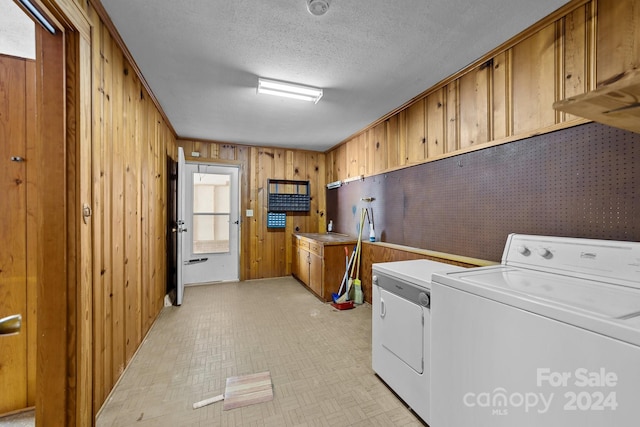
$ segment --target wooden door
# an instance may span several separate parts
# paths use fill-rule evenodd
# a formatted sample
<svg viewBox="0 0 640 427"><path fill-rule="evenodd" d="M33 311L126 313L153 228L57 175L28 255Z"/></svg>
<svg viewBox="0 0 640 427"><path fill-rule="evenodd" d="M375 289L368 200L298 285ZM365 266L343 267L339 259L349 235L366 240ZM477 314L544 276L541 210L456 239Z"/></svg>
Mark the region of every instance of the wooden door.
<svg viewBox="0 0 640 427"><path fill-rule="evenodd" d="M298 244L298 240L294 235L292 238L293 253L292 256L292 263L291 267L292 275L296 277L299 277L299 256L300 250Z"/></svg>
<svg viewBox="0 0 640 427"><path fill-rule="evenodd" d="M31 271L35 262L33 252L27 251L27 162L30 157L27 152L27 133L33 125L30 120L32 114L35 67L35 61L0 55L0 191L2 203L2 219L0 223L0 293L0 318L16 314L22 315L22 329L16 334L0 336L0 414L22 409L34 405L35 372L29 373L29 364L28 350L35 359L35 333L29 331L27 325L35 325L35 311L28 306L29 290L27 276L28 264Z"/></svg>
<svg viewBox="0 0 640 427"><path fill-rule="evenodd" d="M310 253L309 258L309 286L313 292L315 292L318 296L323 297L323 284L322 275L323 267L322 263L323 263L322 257L314 253Z"/></svg>
<svg viewBox="0 0 640 427"><path fill-rule="evenodd" d="M299 274L298 278L307 285L309 284L309 271L310 255L309 251L300 248L299 253L298 262Z"/></svg>

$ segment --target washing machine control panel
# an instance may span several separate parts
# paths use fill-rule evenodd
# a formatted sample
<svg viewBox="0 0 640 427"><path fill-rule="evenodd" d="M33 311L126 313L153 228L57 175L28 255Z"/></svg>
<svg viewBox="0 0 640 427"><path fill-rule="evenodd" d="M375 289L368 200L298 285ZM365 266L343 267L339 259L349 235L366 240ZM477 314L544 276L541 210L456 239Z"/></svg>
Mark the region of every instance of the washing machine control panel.
<svg viewBox="0 0 640 427"><path fill-rule="evenodd" d="M640 243L563 237L516 234L510 234L502 256L502 264L550 272L575 275L579 277L600 277L613 279L613 283L619 283L640 288Z"/></svg>

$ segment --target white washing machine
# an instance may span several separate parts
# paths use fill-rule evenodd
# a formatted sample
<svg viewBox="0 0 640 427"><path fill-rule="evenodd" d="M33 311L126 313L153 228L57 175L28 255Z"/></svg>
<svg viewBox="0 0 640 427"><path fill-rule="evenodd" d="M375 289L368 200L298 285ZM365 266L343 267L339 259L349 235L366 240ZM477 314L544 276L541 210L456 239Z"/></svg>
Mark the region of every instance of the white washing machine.
<svg viewBox="0 0 640 427"><path fill-rule="evenodd" d="M501 265L469 269L463 272L434 274L432 286L432 350L431 427L535 427L592 427L599 426L634 427L640 425L640 243L513 234L508 237Z"/></svg>
<svg viewBox="0 0 640 427"><path fill-rule="evenodd" d="M372 368L418 416L429 424L430 352L430 285L432 273L438 271L457 271L463 268L448 264L427 260L413 260L373 264L372 329Z"/></svg>

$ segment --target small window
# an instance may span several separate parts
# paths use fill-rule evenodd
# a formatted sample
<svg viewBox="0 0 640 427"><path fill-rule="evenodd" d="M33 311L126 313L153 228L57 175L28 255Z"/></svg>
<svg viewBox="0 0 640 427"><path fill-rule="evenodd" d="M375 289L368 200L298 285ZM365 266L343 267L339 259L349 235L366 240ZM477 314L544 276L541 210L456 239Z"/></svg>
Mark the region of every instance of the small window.
<svg viewBox="0 0 640 427"><path fill-rule="evenodd" d="M230 206L231 202L230 185L230 176L226 174L194 173L193 178L193 245L192 250L193 254L218 253L229 253L230 222Z"/></svg>

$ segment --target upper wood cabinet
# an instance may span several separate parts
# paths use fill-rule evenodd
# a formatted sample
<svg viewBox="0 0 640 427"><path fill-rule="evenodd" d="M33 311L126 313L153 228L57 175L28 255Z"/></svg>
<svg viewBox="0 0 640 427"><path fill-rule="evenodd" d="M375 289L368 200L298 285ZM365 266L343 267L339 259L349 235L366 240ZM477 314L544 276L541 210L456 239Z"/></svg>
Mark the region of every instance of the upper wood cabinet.
<svg viewBox="0 0 640 427"><path fill-rule="evenodd" d="M386 169L388 163L387 152L388 148L387 139L387 121L385 121L380 123L373 128L371 143L370 148L373 155L373 166L372 173L378 173Z"/></svg>
<svg viewBox="0 0 640 427"><path fill-rule="evenodd" d="M489 123L489 102L490 76L491 68L486 64L465 74L459 80L459 97L460 101L459 110L459 118L460 122L459 133L460 148L465 148L489 141L488 125Z"/></svg>
<svg viewBox="0 0 640 427"><path fill-rule="evenodd" d="M426 158L426 131L425 126L426 122L425 109L425 99L421 99L416 102L407 108L406 113L406 135L407 133L406 142L407 146L406 151L406 163L411 163L418 162Z"/></svg>
<svg viewBox="0 0 640 427"><path fill-rule="evenodd" d="M455 80L445 86L444 91L446 97L445 130L445 138L446 152L454 152L458 150L460 146L459 141L460 128L459 111L459 80Z"/></svg>
<svg viewBox="0 0 640 427"><path fill-rule="evenodd" d="M363 154L365 152L361 146L363 139L363 135L358 135L346 143L346 175L341 175L341 179L360 175L364 173L364 168L361 169L360 164L364 165L366 158Z"/></svg>
<svg viewBox="0 0 640 427"><path fill-rule="evenodd" d="M636 0L597 0L597 7L597 88L618 79L620 75L630 70L640 68L640 6Z"/></svg>
<svg viewBox="0 0 640 427"><path fill-rule="evenodd" d="M445 115L446 109L444 95L444 89L442 88L426 97L427 130L426 134L427 140L427 144L426 153L428 158L437 157L445 152Z"/></svg>
<svg viewBox="0 0 640 427"><path fill-rule="evenodd" d="M555 25L551 24L512 48L512 83L513 119L513 133L518 134L553 125L557 121L552 105L555 100L556 88L556 62Z"/></svg>
<svg viewBox="0 0 640 427"><path fill-rule="evenodd" d="M592 48L595 48L595 41L593 24L594 20L592 4L587 4L567 15L559 24L559 30L563 43L560 47L565 53L562 57L562 61L560 65L562 68L558 74L559 78L559 99L566 98L587 92L595 87L590 59L593 55Z"/></svg>
<svg viewBox="0 0 640 427"><path fill-rule="evenodd" d="M560 10L541 21L460 72L428 90L349 140L332 150L333 181L357 175L370 175L460 152L477 149L528 137L540 132L547 132L579 122L573 112L591 119L592 106L585 112L564 107L574 103L578 96L620 80L629 70L640 69L640 6L637 0L571 0ZM623 90L623 97L636 95L632 85ZM563 98L569 102L561 107L553 104ZM337 170L343 163L349 172ZM615 91L622 90L616 83ZM597 98L587 97L592 103ZM602 117L596 120L606 123Z"/></svg>
<svg viewBox="0 0 640 427"><path fill-rule="evenodd" d="M386 129L387 133L386 138L387 168L394 168L402 164L403 164L402 159L403 150L400 149L400 139L399 118L400 114L395 114L386 121Z"/></svg>

